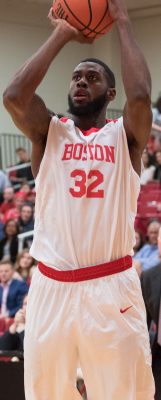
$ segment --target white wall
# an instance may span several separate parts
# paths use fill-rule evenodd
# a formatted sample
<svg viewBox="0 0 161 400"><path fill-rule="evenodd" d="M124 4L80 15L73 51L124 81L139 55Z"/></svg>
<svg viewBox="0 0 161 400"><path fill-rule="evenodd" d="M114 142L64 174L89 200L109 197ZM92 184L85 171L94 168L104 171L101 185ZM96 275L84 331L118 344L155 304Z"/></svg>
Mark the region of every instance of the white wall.
<svg viewBox="0 0 161 400"><path fill-rule="evenodd" d="M157 16L134 19L132 20L133 28L138 42L144 54L148 64L151 73L152 81L152 102L156 101L156 99L159 93L161 94L161 15ZM115 101L111 105L111 107L122 108L124 104L125 100L124 91L122 85L121 79L120 62L120 55L118 38L117 33L114 28L113 31L100 40L95 42L94 48L94 52L95 56L97 55L107 63L109 64L116 76L117 90L117 97Z"/></svg>
<svg viewBox="0 0 161 400"><path fill-rule="evenodd" d="M0 66L0 132L18 132L2 104L2 93L7 84L15 72L28 57L33 54L49 35L51 31L50 26L46 18L48 6L33 5L31 4L25 5L21 0L21 4L11 8L11 2L8 0L0 0L0 53L1 57ZM71 43L64 48L50 69L39 89L39 93L44 99L47 105L56 112L65 112L67 108L67 95L69 82L73 68L82 58L93 55L107 62L114 72L116 76L117 86L117 99L111 104L111 108L122 108L125 100L122 85L120 71L120 59L118 39L115 29L107 36L95 42L93 46L80 45L76 43ZM161 16L154 17L134 19L133 24L137 39L143 50L149 65L152 76L153 84L152 100L154 101L161 89Z"/></svg>
<svg viewBox="0 0 161 400"><path fill-rule="evenodd" d="M24 17L25 10L17 9L18 14L17 15L14 9L9 10L8 5L6 8L4 3L0 15L0 53L1 57L0 66L0 133L5 132L9 132L13 133L18 132L2 103L2 93L13 75L29 56L30 57L48 37L51 32L50 23L46 23L47 10L40 6L34 9L35 15L37 11L38 24L34 23L33 13L30 17L27 8L25 18ZM92 49L90 45L81 45L77 43L73 43L67 45L61 52L59 56L51 67L48 73L38 91L45 101L48 107L57 112L65 112L67 108L67 98L68 88L73 68L81 59L91 55ZM23 20L20 18L23 14Z"/></svg>

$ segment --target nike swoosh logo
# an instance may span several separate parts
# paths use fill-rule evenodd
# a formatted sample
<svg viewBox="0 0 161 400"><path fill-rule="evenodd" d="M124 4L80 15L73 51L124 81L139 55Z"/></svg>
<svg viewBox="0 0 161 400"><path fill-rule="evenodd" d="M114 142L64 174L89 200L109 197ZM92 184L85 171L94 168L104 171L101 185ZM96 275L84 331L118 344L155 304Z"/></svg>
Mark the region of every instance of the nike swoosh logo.
<svg viewBox="0 0 161 400"><path fill-rule="evenodd" d="M126 312L131 308L132 308L132 304L131 306L127 307L124 309L120 309L120 311L122 314Z"/></svg>

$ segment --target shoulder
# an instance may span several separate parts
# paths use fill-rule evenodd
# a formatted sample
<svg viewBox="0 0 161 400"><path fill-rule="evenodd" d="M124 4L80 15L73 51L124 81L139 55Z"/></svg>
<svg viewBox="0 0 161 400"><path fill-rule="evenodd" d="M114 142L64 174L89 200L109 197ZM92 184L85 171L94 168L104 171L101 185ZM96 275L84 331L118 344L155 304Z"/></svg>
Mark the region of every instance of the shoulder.
<svg viewBox="0 0 161 400"><path fill-rule="evenodd" d="M144 244L142 247L136 254L139 255L151 249L151 246L148 244Z"/></svg>
<svg viewBox="0 0 161 400"><path fill-rule="evenodd" d="M12 288L25 288L26 287L27 289L27 286L25 282L23 281L21 281L17 279L13 279L10 286Z"/></svg>

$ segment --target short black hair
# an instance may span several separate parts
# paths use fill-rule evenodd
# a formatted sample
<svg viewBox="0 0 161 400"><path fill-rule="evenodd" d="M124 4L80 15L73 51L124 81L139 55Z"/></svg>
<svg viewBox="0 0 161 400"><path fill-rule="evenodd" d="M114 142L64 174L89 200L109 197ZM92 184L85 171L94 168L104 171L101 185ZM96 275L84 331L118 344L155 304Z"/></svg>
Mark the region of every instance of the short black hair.
<svg viewBox="0 0 161 400"><path fill-rule="evenodd" d="M107 79L107 81L111 88L115 88L116 84L114 73L112 71L104 62L96 58L88 58L83 60L79 63L90 62L95 63L101 65L104 69Z"/></svg>

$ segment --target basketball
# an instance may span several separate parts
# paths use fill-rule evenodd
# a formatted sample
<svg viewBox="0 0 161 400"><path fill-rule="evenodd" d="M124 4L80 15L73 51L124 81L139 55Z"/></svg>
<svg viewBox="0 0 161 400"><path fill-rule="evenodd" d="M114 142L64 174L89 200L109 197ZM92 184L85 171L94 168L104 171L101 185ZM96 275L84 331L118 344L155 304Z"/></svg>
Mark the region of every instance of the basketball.
<svg viewBox="0 0 161 400"><path fill-rule="evenodd" d="M79 30L84 36L95 39L100 37L106 33L111 29L113 22L109 13L107 0L54 0L53 7L53 14L55 18L61 18L66 20L73 26Z"/></svg>

